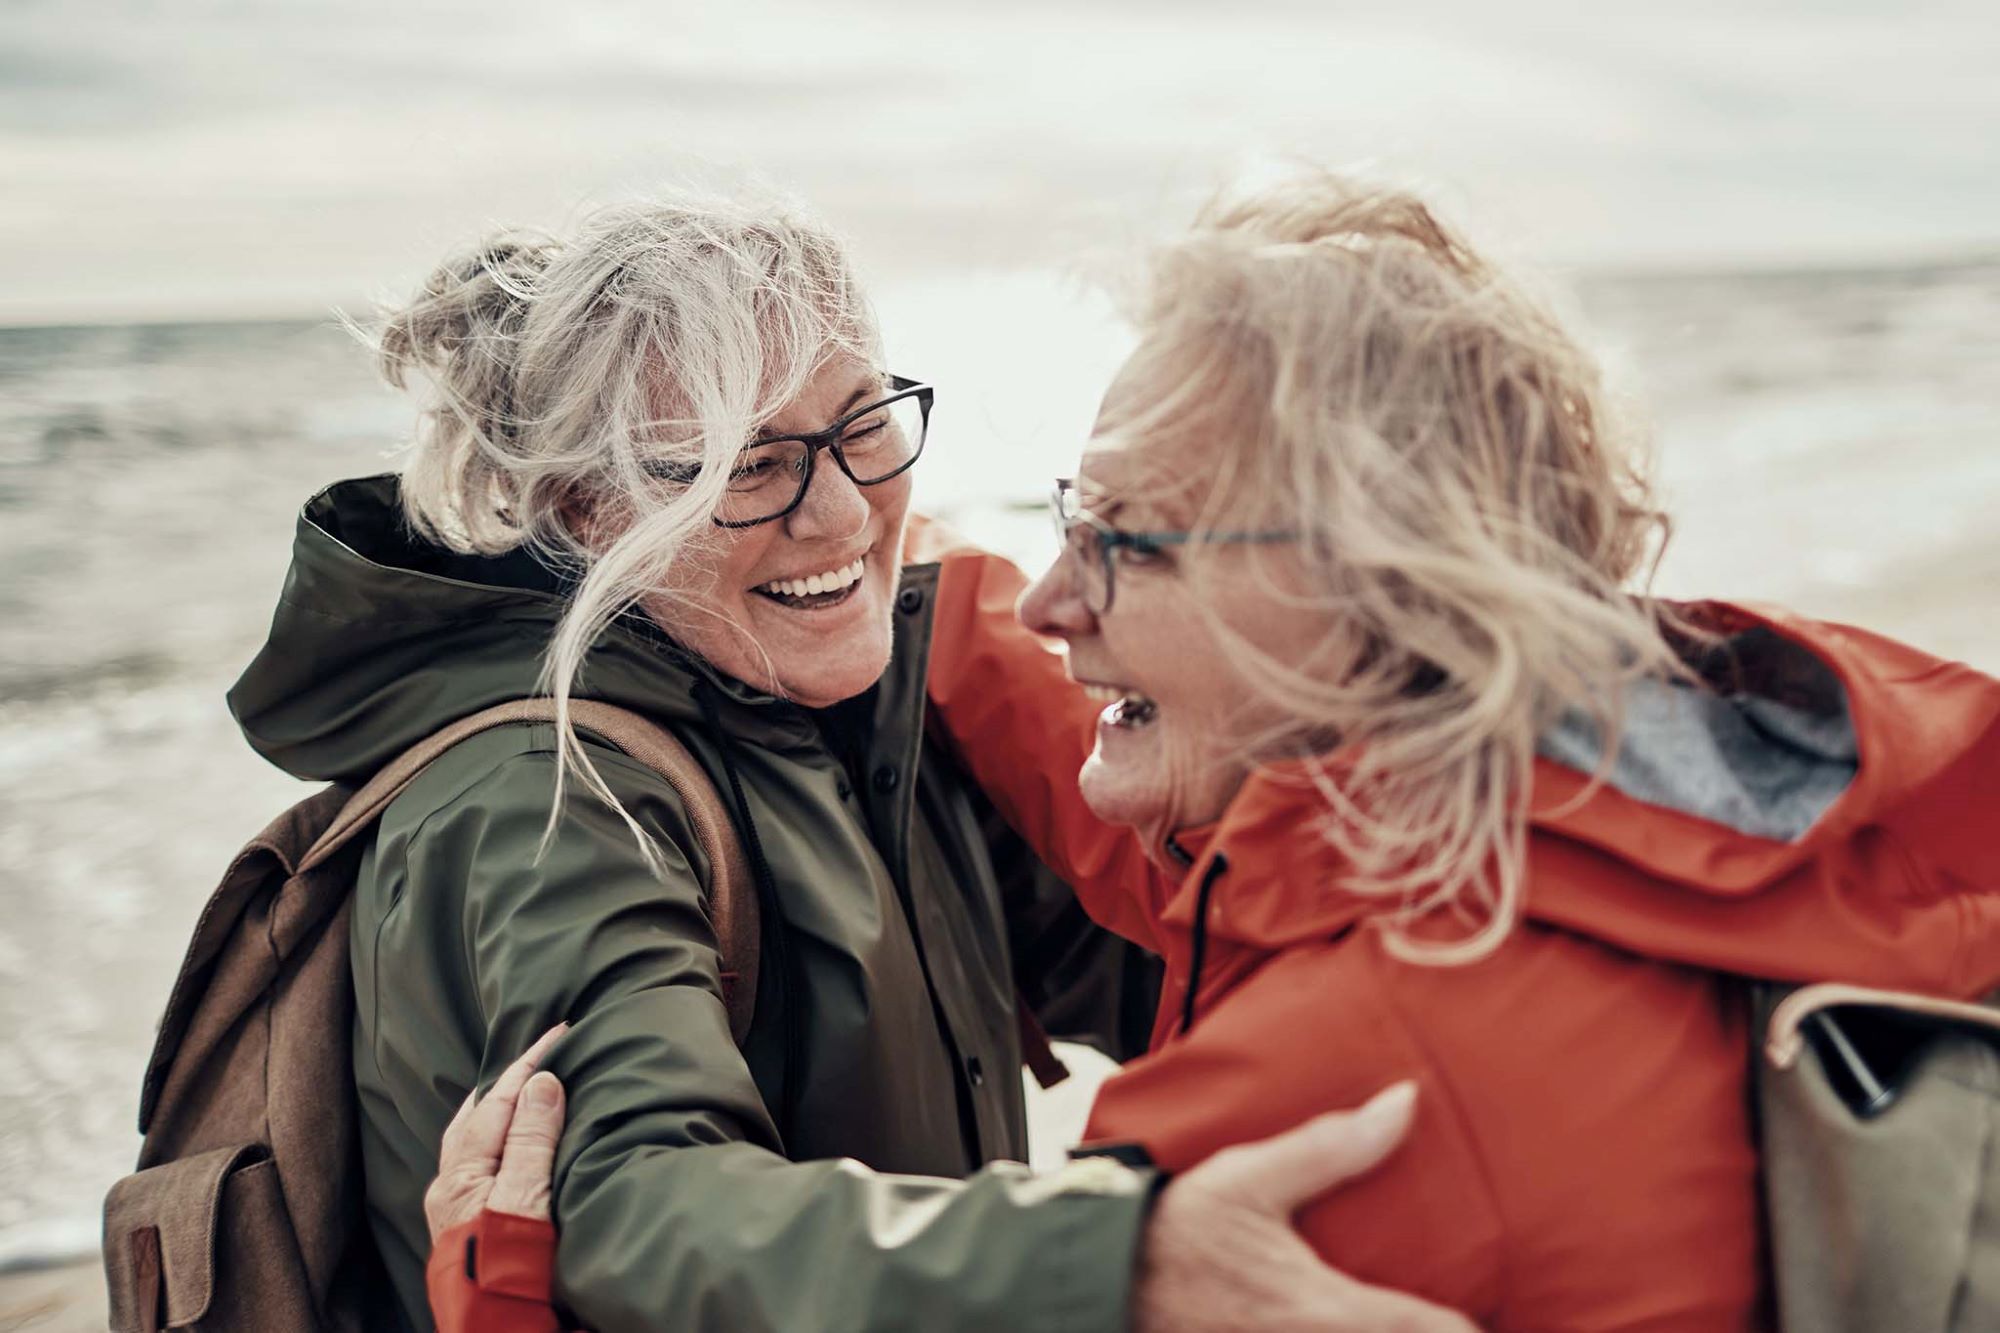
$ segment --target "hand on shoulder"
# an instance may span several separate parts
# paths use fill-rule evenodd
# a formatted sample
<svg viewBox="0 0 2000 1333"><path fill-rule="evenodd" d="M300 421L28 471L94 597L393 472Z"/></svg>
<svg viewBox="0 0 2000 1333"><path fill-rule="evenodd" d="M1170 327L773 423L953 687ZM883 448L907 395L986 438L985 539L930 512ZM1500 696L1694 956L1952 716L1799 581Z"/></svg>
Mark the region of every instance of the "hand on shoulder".
<svg viewBox="0 0 2000 1333"><path fill-rule="evenodd" d="M565 1023L552 1028L502 1073L484 1098L470 1093L443 1135L438 1174L426 1192L423 1206L432 1242L445 1232L476 1219L483 1210L539 1219L549 1219L555 1150L563 1127L565 1111L563 1086L552 1073L536 1071L543 1058L569 1028Z"/></svg>

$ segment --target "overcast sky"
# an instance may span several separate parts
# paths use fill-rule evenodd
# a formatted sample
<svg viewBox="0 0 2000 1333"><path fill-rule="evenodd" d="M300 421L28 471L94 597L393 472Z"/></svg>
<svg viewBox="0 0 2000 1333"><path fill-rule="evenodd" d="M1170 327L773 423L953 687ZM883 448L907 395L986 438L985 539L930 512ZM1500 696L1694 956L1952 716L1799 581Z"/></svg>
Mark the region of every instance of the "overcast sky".
<svg viewBox="0 0 2000 1333"><path fill-rule="evenodd" d="M6 0L0 7L0 322L309 312L412 284L446 248L496 221L558 225L588 201L632 193L696 164L743 164L798 189L856 238L866 268L881 277L1059 263L1180 222L1196 196L1244 167L1295 154L1428 181L1489 234L1545 260L1620 267L1877 261L2000 249L2000 1L1581 4L1580 0L1373 5L1238 0L1234 3L728 3L319 0Z"/></svg>

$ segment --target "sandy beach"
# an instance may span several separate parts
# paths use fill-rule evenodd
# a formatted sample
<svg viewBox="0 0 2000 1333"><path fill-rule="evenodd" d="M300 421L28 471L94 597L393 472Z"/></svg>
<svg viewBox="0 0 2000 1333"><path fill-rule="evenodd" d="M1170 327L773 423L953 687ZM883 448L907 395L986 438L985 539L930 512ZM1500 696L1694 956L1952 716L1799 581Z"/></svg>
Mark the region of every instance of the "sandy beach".
<svg viewBox="0 0 2000 1333"><path fill-rule="evenodd" d="M0 1275L0 1333L32 1330L36 1333L101 1333L108 1325L108 1312L101 1266L93 1259L57 1267Z"/></svg>

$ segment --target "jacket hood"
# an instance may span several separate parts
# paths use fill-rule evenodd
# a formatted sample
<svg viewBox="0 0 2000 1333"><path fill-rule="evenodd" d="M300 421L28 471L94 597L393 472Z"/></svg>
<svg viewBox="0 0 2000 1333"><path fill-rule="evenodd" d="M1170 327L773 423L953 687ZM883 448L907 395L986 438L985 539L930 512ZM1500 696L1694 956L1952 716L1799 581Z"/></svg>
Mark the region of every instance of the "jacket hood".
<svg viewBox="0 0 2000 1333"><path fill-rule="evenodd" d="M567 579L525 551L492 557L459 555L422 539L404 521L397 478L387 475L335 483L308 501L298 521L292 560L265 644L229 693L228 704L254 750L300 778L355 783L451 721L489 706L536 694L545 650L567 605ZM714 683L737 728L754 733L811 735L812 723L801 709L725 677L677 649L649 618L630 614L611 625L588 653L574 688L578 697L599 698L668 722L700 716L690 694L698 674Z"/></svg>
<svg viewBox="0 0 2000 1333"><path fill-rule="evenodd" d="M1706 602L1680 608L1692 622L1720 637L1694 664L1710 688L1645 681L1628 697L1621 748L1606 769L1598 730L1585 718L1564 719L1540 743L1531 802L1525 917L1653 958L1753 976L1798 981L1827 980L1972 996L2000 985L2000 840L1990 828L2000 811L2000 681L1856 628L1811 621L1774 608ZM1326 807L1296 766L1253 776L1215 826L1179 840L1198 854L1162 914L1167 925L1193 932L1202 882L1218 856L1225 860L1205 921L1208 936L1266 950L1339 933L1379 911L1380 903L1338 891L1344 863L1323 839L1303 833Z"/></svg>

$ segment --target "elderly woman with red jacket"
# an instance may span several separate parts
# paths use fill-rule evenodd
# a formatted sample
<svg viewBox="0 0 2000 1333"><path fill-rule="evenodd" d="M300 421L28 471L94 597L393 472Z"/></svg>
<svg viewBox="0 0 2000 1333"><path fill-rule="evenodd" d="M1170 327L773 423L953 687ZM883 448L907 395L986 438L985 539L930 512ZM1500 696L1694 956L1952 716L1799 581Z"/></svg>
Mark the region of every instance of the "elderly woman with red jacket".
<svg viewBox="0 0 2000 1333"><path fill-rule="evenodd" d="M2000 984L2000 846L1967 815L1975 796L2000 790L2000 682L1861 630L1724 601L1666 605L1632 586L1662 525L1592 362L1545 311L1410 196L1314 176L1219 205L1156 258L1133 356L1111 386L1076 481L1058 488L1064 554L1031 588L1000 563L967 554L944 562L929 684L934 713L972 776L1102 922L1163 955L1168 973L1151 1051L1104 1086L1086 1146L1142 1155L1170 1174L1405 1079L1421 1090L1406 1143L1367 1177L1302 1209L1299 1228L1324 1259L1362 1280L1417 1294L1493 1328L1712 1330L1758 1327L1768 1312L1749 1090L1751 1033L1733 979L1836 980L1968 998Z"/></svg>

